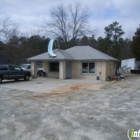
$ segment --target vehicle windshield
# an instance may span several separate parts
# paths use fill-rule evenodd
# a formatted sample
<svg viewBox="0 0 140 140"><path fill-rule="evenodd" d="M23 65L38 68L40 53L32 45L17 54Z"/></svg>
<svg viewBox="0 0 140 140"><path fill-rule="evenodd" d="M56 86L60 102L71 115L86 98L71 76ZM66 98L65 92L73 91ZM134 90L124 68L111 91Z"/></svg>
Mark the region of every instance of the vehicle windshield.
<svg viewBox="0 0 140 140"><path fill-rule="evenodd" d="M29 65L23 64L21 65L20 66L20 67L26 69L28 66Z"/></svg>

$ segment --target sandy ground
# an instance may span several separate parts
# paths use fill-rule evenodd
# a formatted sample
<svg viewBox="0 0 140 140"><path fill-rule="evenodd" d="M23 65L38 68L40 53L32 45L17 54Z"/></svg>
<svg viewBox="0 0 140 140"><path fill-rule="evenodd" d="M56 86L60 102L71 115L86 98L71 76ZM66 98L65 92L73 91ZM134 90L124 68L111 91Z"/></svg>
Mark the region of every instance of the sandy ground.
<svg viewBox="0 0 140 140"><path fill-rule="evenodd" d="M64 93L66 92L73 91L73 89L84 89L88 87L96 84L101 83L105 83L99 80L89 79L71 79L63 80L52 78L47 78L37 77L39 78L32 79L28 81L21 80L17 81L13 80L3 80L2 84L0 86L1 87L13 89L24 90L32 91L36 92L47 93L54 92L61 93L59 92Z"/></svg>
<svg viewBox="0 0 140 140"><path fill-rule="evenodd" d="M54 92L46 93L29 91L3 87L0 86L0 140L128 140L127 135L128 129L132 129L139 130L140 128L140 76L136 75L128 75L124 81L120 81L113 83L108 83L104 86L86 86L86 88L80 88L79 89L80 85L72 86L72 90L68 92Z"/></svg>

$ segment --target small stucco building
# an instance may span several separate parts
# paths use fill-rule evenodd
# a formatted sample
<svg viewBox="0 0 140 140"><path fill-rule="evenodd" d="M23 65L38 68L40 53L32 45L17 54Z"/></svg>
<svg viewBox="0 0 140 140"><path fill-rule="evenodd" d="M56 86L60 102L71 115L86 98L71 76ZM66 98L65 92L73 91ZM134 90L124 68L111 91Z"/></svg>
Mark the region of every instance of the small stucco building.
<svg viewBox="0 0 140 140"><path fill-rule="evenodd" d="M72 78L91 78L96 79L98 75L98 77L102 80L104 80L110 75L111 75L115 74L116 66L117 59L114 58L91 47L89 46L75 46L66 50L56 49L52 51L57 55L54 58L49 55L48 52L26 59L31 62L32 75L37 76L37 62L40 61L38 62L42 61L43 65L43 70L46 74L47 77L63 79Z"/></svg>

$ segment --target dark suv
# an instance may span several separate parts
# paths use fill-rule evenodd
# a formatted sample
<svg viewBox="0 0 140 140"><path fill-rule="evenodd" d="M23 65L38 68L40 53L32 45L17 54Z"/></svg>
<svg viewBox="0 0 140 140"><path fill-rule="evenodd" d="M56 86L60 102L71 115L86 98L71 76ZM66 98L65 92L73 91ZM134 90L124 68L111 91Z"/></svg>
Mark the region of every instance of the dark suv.
<svg viewBox="0 0 140 140"><path fill-rule="evenodd" d="M8 79L7 80L13 79L18 80L18 79L22 79L22 78L27 81L30 79L31 73L32 72L26 71L25 71L18 66L14 65L0 65L0 82L1 84L2 80Z"/></svg>

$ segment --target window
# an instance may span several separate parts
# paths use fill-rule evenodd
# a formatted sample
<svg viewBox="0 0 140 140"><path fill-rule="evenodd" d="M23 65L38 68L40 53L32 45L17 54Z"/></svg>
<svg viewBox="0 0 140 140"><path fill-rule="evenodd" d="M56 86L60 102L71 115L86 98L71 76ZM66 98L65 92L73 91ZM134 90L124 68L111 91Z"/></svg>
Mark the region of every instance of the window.
<svg viewBox="0 0 140 140"><path fill-rule="evenodd" d="M14 66L9 66L10 71L11 70L15 70Z"/></svg>
<svg viewBox="0 0 140 140"><path fill-rule="evenodd" d="M17 71L21 71L21 68L17 66L15 66L15 70Z"/></svg>
<svg viewBox="0 0 140 140"><path fill-rule="evenodd" d="M21 71L21 68L17 66L9 66L9 69L12 71L16 71L14 70L18 71Z"/></svg>
<svg viewBox="0 0 140 140"><path fill-rule="evenodd" d="M7 66L0 66L0 70L8 70Z"/></svg>
<svg viewBox="0 0 140 140"><path fill-rule="evenodd" d="M50 62L49 69L50 67L50 72L59 72L59 62Z"/></svg>
<svg viewBox="0 0 140 140"><path fill-rule="evenodd" d="M95 63L93 62L88 63L90 62L85 62L87 63L82 63L82 73L95 73Z"/></svg>
<svg viewBox="0 0 140 140"><path fill-rule="evenodd" d="M31 67L31 65L29 64L24 64L20 65L21 68L26 69L30 69Z"/></svg>
<svg viewBox="0 0 140 140"><path fill-rule="evenodd" d="M27 68L27 69L31 69L31 65L30 64Z"/></svg>
<svg viewBox="0 0 140 140"><path fill-rule="evenodd" d="M95 63L89 63L89 73L95 73Z"/></svg>
<svg viewBox="0 0 140 140"><path fill-rule="evenodd" d="M88 73L88 63L82 63L82 73Z"/></svg>

